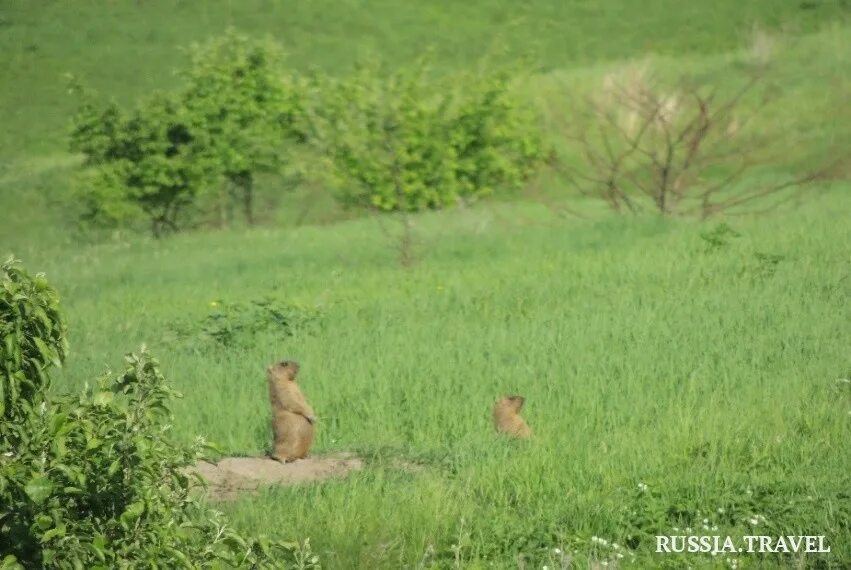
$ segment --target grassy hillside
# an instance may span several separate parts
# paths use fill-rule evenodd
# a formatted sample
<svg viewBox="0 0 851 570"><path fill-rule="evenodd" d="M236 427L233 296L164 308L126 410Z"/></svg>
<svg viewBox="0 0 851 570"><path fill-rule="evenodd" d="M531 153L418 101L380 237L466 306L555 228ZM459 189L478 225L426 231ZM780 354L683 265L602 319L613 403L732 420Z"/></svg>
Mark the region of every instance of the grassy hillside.
<svg viewBox="0 0 851 570"><path fill-rule="evenodd" d="M845 103L851 88L851 54L848 27L835 23L815 34L800 36L789 33L769 34L770 64L760 91L769 94L773 103L753 118L754 130L766 144L761 157L770 172L798 174L846 155L851 142L851 110ZM567 132L585 97L601 87L608 77L642 66L670 79L683 76L732 90L746 83L755 41L746 33L736 49L719 53L674 57L636 51L631 58L543 71L534 76L532 81L517 87L544 111L546 133L566 157L576 156L576 149L565 145ZM71 177L80 163L63 148L67 130L61 125L49 128L55 150L47 153L30 149L22 154L0 163L0 241L6 251L64 243L73 246L77 237L73 232L75 209L69 192ZM347 218L327 195L308 188L291 188L277 180L260 181L259 198L264 204L263 219L266 224L289 226L298 223L324 223ZM76 100L63 92L63 102L27 120L35 128L46 128L53 120L66 124ZM574 199L574 190L564 179L546 179L540 189L554 199ZM17 137L28 137L28 130L13 126L4 131ZM139 95L147 90L125 81L122 87ZM95 83L110 78L98 75L91 77Z"/></svg>
<svg viewBox="0 0 851 570"><path fill-rule="evenodd" d="M0 73L3 79L0 89L0 157L8 158L65 151L63 132L73 102L65 90L67 72L84 78L97 88L122 100L174 82L172 73L182 60L178 48L221 32L229 25L257 34L270 34L288 49L290 63L297 68L317 67L343 69L359 56L372 53L403 64L428 47L436 47L439 61L451 69L477 60L483 52L503 46L512 55L531 53L549 68L571 67L603 60L627 58L644 51L670 55L718 53L741 45L754 25L796 33L809 32L848 16L848 0L757 2L718 1L711 3L659 0L637 3L626 0L609 0L605 2L536 0L519 4L496 0L467 4L443 0L405 4L386 0L286 2L269 0L207 2L202 0L123 2L32 0L7 0L0 5Z"/></svg>
<svg viewBox="0 0 851 570"><path fill-rule="evenodd" d="M442 70L464 68L500 41L511 58L531 51L544 67L523 89L546 112L548 133L565 154L564 131L580 97L596 89L607 75L646 62L665 77L687 74L730 89L742 82L753 50L753 25L772 31L772 62L766 84L776 102L755 120L769 162L741 184L803 172L851 149L851 49L847 1L801 2L546 1L457 3L445 2L109 2L0 2L0 255L12 251L59 289L68 315L72 353L53 388L74 391L144 342L162 362L165 375L181 393L174 429L186 441L201 433L232 455L263 453L269 442L264 367L285 356L301 362L303 390L320 417L315 453L353 450L366 457L367 469L345 480L259 493L223 507L239 528L287 539L308 538L327 568L568 567L588 568L606 560L613 567L799 567L844 568L851 565L851 457L847 445L851 428L851 336L851 191L846 163L805 197L763 217L731 217L708 221L613 216L553 175L539 181L537 192L586 216L561 218L526 194L480 203L473 208L414 216L418 263L407 271L396 264L393 217L344 219L326 195L285 192L273 184L263 186L265 225L250 231L196 232L161 241L125 234L86 240L73 231L67 185L77 161L65 151L65 126L74 102L64 91L63 73L74 73L123 101L171 83L181 58L174 49L232 26L281 40L294 66L342 70L360 54L376 53L400 65L433 44ZM825 535L830 555L659 555L652 541L654 534ZM318 321L289 338L274 331L239 333L223 348L198 339L207 317L264 298L319 315ZM503 441L492 434L490 408L497 395L519 392L528 399L523 413L536 435L531 442ZM395 467L398 458L423 468L413 473Z"/></svg>

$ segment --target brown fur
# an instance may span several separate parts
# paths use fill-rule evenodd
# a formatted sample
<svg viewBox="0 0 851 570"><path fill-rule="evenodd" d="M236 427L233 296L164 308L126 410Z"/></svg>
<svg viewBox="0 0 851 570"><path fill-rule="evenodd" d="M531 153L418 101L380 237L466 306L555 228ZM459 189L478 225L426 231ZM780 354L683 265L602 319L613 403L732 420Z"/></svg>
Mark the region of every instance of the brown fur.
<svg viewBox="0 0 851 570"><path fill-rule="evenodd" d="M531 436L532 432L524 420L518 415L524 404L525 400L522 396L514 395L503 397L496 402L493 411L493 418L494 426L497 432L502 433L521 438L527 438Z"/></svg>
<svg viewBox="0 0 851 570"><path fill-rule="evenodd" d="M302 394L296 382L299 366L295 361L282 361L268 367L267 376L272 412L272 428L274 439L273 450L270 456L279 461L287 462L306 457L314 439L314 431L315 413Z"/></svg>

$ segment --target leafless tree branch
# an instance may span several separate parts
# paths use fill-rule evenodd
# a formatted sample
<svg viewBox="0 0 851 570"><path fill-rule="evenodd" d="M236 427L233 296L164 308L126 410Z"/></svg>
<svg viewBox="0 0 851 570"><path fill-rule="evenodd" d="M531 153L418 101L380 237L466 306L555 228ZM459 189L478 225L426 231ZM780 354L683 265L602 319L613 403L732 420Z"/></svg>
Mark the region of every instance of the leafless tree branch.
<svg viewBox="0 0 851 570"><path fill-rule="evenodd" d="M640 200L649 198L658 212L664 215L682 214L708 216L741 207L817 180L824 171L817 172L753 190L731 190L734 184L760 163L755 154L763 149L758 141L740 135L753 119L768 108L770 98L764 97L746 109L745 101L762 79L761 75L754 75L730 95L722 97L719 90L681 84L678 89L663 89L661 83L640 78L631 84L607 84L601 98L588 100L579 133L567 135L577 146L585 167L568 167L570 178L582 194L600 197L614 210L638 212ZM718 170L727 171L720 179L714 173Z"/></svg>

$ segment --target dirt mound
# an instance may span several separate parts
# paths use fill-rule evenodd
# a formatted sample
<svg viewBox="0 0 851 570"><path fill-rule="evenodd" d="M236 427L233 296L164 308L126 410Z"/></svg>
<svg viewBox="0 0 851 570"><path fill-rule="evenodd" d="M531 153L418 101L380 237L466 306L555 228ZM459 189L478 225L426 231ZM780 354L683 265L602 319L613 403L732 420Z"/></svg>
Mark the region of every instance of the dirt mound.
<svg viewBox="0 0 851 570"><path fill-rule="evenodd" d="M282 463L267 457L227 457L215 463L203 461L197 464L191 472L199 474L207 483L207 493L210 498L216 500L233 500L240 492L253 491L265 485L291 485L318 481L330 478L341 477L352 471L363 468L363 460L351 454L337 454L328 456L310 457L288 463Z"/></svg>

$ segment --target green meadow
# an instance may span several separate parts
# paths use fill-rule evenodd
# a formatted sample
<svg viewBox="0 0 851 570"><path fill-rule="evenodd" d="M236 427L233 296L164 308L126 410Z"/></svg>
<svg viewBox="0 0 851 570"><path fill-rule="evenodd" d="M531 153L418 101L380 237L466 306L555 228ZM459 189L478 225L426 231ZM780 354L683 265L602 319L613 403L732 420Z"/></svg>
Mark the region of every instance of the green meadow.
<svg viewBox="0 0 851 570"><path fill-rule="evenodd" d="M353 451L365 459L365 468L342 479L266 490L218 506L240 531L309 542L326 568L784 568L850 568L851 556L851 185L846 157L851 155L851 6L846 1L796 2L553 1L399 2L364 0L298 2L8 1L0 4L0 252L16 255L31 272L43 271L62 296L73 352L53 383L55 391L76 391L145 343L183 398L174 403L176 435L187 442L201 434L228 455L262 455L271 444L265 366L283 357L300 361L302 390L319 415L314 455ZM523 89L546 116L549 135L564 156L572 156L563 132L577 101L597 88L609 73L645 63L666 77L687 74L732 89L742 82L759 33L771 38L770 82L775 101L754 120L763 139L778 141L741 186L802 173L828 159L838 164L830 178L765 214L694 219L613 214L555 173L542 175L532 190L481 201L469 207L413 215L416 263L405 269L397 262L395 219L344 212L319 189L290 191L267 179L261 189L265 216L257 228L186 232L162 240L126 233L84 235L75 224L68 186L80 160L66 151L73 102L63 74L77 75L122 102L175 84L182 46L220 33L228 26L279 40L295 69L344 70L360 56L372 54L402 66L433 45L439 72L461 71L489 53L506 60L528 56L540 66ZM660 554L652 537L659 535L823 535L830 553ZM219 346L197 340L204 322L227 307L267 298L315 316L290 337L268 328ZM490 409L498 396L517 393L527 398L522 414L535 434L530 441L512 441L493 434Z"/></svg>

